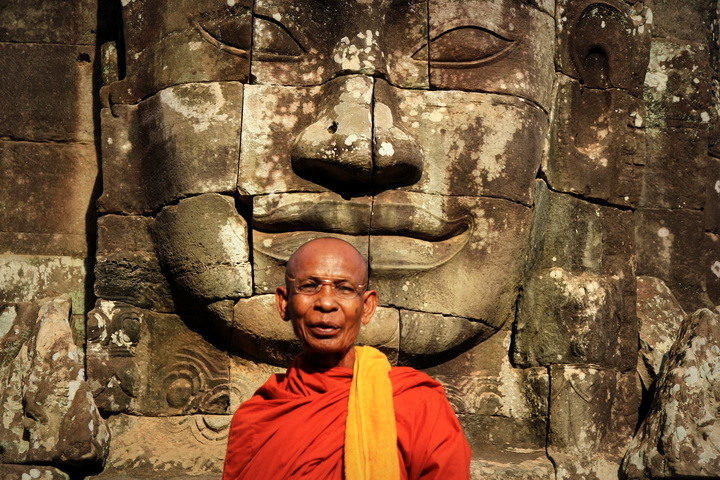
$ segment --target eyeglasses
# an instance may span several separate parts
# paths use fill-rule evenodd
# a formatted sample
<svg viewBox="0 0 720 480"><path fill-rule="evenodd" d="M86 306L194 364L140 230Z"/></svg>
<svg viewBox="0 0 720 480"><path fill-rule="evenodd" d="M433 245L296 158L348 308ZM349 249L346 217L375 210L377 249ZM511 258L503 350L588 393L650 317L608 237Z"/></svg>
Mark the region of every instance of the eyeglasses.
<svg viewBox="0 0 720 480"><path fill-rule="evenodd" d="M344 279L320 278L316 277L296 278L286 276L286 279L292 284L294 292L303 295L314 295L320 292L324 284L330 285L333 294L342 299L352 299L360 295L364 290L365 285L361 284L356 286L349 281Z"/></svg>

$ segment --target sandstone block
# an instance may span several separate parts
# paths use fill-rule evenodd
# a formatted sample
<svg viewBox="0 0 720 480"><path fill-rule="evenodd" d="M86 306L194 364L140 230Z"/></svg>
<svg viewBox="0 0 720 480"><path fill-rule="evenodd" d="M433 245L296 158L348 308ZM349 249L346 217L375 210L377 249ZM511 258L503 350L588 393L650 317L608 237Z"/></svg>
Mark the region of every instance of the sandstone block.
<svg viewBox="0 0 720 480"><path fill-rule="evenodd" d="M720 159L711 157L707 157L707 175L704 181L706 187L705 191L704 216L704 222L705 230L716 234L720 234Z"/></svg>
<svg viewBox="0 0 720 480"><path fill-rule="evenodd" d="M631 6L620 1L603 2L558 0L556 13L558 42L556 61L563 73L578 79L591 88L618 88L630 92L635 95L639 94L646 71L653 19L653 14L647 2L636 2Z"/></svg>
<svg viewBox="0 0 720 480"><path fill-rule="evenodd" d="M639 325L640 343L640 359L644 368L639 369L644 386L648 391L659 374L663 359L676 339L679 328L685 316L685 313L673 294L663 281L654 277L640 276L637 280L637 313Z"/></svg>
<svg viewBox="0 0 720 480"><path fill-rule="evenodd" d="M113 415L107 421L113 436L113 440L104 471L97 476L87 477L94 480L121 479L137 479L156 478L160 473L164 479L179 480L183 478L191 478L207 480L220 478L222 472L231 415L196 415L165 417L139 417L127 415Z"/></svg>
<svg viewBox="0 0 720 480"><path fill-rule="evenodd" d="M420 50L417 55L424 55L430 62L430 83L432 88L483 91L528 98L548 110L554 71L552 51L544 46L554 43L553 18L526 3L503 0L489 2L473 1L451 1L429 0L429 50ZM487 26L473 31L468 25ZM494 55L495 62L486 61Z"/></svg>
<svg viewBox="0 0 720 480"><path fill-rule="evenodd" d="M637 274L657 277L663 280L672 291L685 311L693 311L699 307L713 306L702 287L707 266L703 266L703 221L701 212L688 210L639 209L635 214L638 259Z"/></svg>
<svg viewBox="0 0 720 480"><path fill-rule="evenodd" d="M27 254L85 256L88 250L88 240L93 234L86 229L94 220L94 210L92 204L94 200L98 171L97 155L94 145L0 141L0 204L4 205L0 213L0 225L4 235L0 239L0 246L6 253ZM18 202L18 188L23 190L23 202Z"/></svg>
<svg viewBox="0 0 720 480"><path fill-rule="evenodd" d="M589 88L574 80L561 77L558 90L557 117L550 134L550 151L544 168L549 182L555 190L574 193L586 197L601 199L617 205L636 206L640 198L646 152L644 130L639 128L645 115L640 100L623 91Z"/></svg>
<svg viewBox="0 0 720 480"><path fill-rule="evenodd" d="M617 479L619 463L633 434L637 419L637 412L640 402L640 390L635 372L623 374L608 370L601 370L589 367L569 366L553 366L550 370L551 379L548 454L556 467L557 477L564 479L585 479L604 480Z"/></svg>
<svg viewBox="0 0 720 480"><path fill-rule="evenodd" d="M106 85L101 93L107 105L121 103L135 103L156 93L166 87L196 82L221 81L232 81L247 82L249 75L249 52L251 36L251 2L244 0L235 2L231 5L210 0L192 1L184 0L171 5L142 0L123 5L123 22L126 53L126 79Z"/></svg>
<svg viewBox="0 0 720 480"><path fill-rule="evenodd" d="M705 233L703 250L704 254L705 280L705 286L711 303L716 305L720 304L720 236L712 233Z"/></svg>
<svg viewBox="0 0 720 480"><path fill-rule="evenodd" d="M86 278L86 262L84 258L80 258L65 256L17 255L0 255L0 285L5 286L0 292L0 302L14 303L19 302L27 302L48 295L52 295L67 291L72 299L73 314L81 314L85 313Z"/></svg>
<svg viewBox="0 0 720 480"><path fill-rule="evenodd" d="M703 308L686 318L663 366L649 413L629 447L622 464L622 470L628 479L637 479L666 477L703 478L716 478L720 473L720 431L717 426L720 373L720 320L717 314Z"/></svg>
<svg viewBox="0 0 720 480"><path fill-rule="evenodd" d="M166 206L157 216L153 230L156 250L164 268L168 272L175 287L189 297L188 301L205 304L218 300L250 296L252 292L252 276L249 254L248 234L245 220L238 214L233 198L214 194L207 194L181 200L177 205Z"/></svg>
<svg viewBox="0 0 720 480"><path fill-rule="evenodd" d="M710 0L695 0L678 3L668 0L655 0L652 5L653 15L653 35L660 38L671 38L677 40L684 40L704 43L709 41L711 33L710 28L712 22L711 17L714 6Z"/></svg>
<svg viewBox="0 0 720 480"><path fill-rule="evenodd" d="M659 129L651 128L647 130L648 160L643 173L640 207L653 208L670 208L700 210L705 204L709 188L707 148L707 133L704 129L686 128L669 128Z"/></svg>
<svg viewBox="0 0 720 480"><path fill-rule="evenodd" d="M258 83L281 85L320 85L343 72L372 74L379 71L390 83L406 88L428 88L428 72L427 57L422 58L415 51L427 40L427 0L413 0L395 5L384 15L368 15L351 0L337 1L331 9L322 4L306 3L301 9L280 0L262 0L254 3L254 13L252 71ZM302 25L304 34L299 41L279 29ZM374 9L382 8L379 2L369 2L368 7ZM277 23L268 21L269 18L280 19ZM314 55L302 55L309 50Z"/></svg>
<svg viewBox="0 0 720 480"><path fill-rule="evenodd" d="M119 302L99 300L95 309L88 314L88 335L87 358L88 380L99 408L106 413L124 412L142 415L174 415L198 413L225 414L230 404L229 361L227 354L219 350L197 333L189 329L181 319L175 315L161 314Z"/></svg>
<svg viewBox="0 0 720 480"><path fill-rule="evenodd" d="M69 480L70 476L66 473L53 467L38 465L22 465L0 464L0 480Z"/></svg>
<svg viewBox="0 0 720 480"><path fill-rule="evenodd" d="M95 295L102 299L123 301L141 307L163 312L172 312L174 307L169 283L161 267L155 251L151 233L152 218L138 216L104 215L98 221L98 238L95 268Z"/></svg>
<svg viewBox="0 0 720 480"><path fill-rule="evenodd" d="M172 201L192 194L233 191L237 182L240 124L242 113L243 85L239 83L193 83L167 88L134 106L117 106L103 115L103 177L104 191L99 201L101 210L109 212L142 213L156 209Z"/></svg>
<svg viewBox="0 0 720 480"><path fill-rule="evenodd" d="M73 44L94 45L98 26L97 10L98 6L96 0L84 0L67 4L58 2L42 3L32 3L19 0L9 0L0 5L0 15L4 20L0 26L0 42Z"/></svg>
<svg viewBox="0 0 720 480"><path fill-rule="evenodd" d="M36 141L65 141L93 143L95 138L93 116L93 69L94 47L86 46L5 43L0 43L0 56L3 60L3 68L0 73L0 137Z"/></svg>
<svg viewBox="0 0 720 480"><path fill-rule="evenodd" d="M701 42L691 42L679 40L658 38L653 40L643 94L647 107L647 125L653 127L673 127L708 128L715 120L715 114L710 108L711 74L712 70L709 66L709 52L706 44Z"/></svg>

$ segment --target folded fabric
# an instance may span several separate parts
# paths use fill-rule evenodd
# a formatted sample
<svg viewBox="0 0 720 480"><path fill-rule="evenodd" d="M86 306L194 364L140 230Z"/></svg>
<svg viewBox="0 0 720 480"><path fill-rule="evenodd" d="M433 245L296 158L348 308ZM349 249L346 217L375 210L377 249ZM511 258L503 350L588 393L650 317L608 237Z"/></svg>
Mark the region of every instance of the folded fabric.
<svg viewBox="0 0 720 480"><path fill-rule="evenodd" d="M372 346L355 347L355 358L352 381L349 394L345 436L344 459L346 480L397 480L401 477L398 456L396 422L393 401L393 392L389 374L391 367L385 355Z"/></svg>

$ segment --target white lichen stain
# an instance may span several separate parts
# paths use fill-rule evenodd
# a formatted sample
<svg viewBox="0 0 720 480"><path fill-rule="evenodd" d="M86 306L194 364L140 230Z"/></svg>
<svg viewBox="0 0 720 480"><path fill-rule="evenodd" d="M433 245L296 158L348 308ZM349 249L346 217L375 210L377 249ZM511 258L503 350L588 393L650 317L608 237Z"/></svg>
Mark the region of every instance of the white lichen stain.
<svg viewBox="0 0 720 480"><path fill-rule="evenodd" d="M707 123L710 121L710 117L708 113L704 111L700 113L701 120L703 123Z"/></svg>
<svg viewBox="0 0 720 480"><path fill-rule="evenodd" d="M377 153L381 156L392 156L394 153L394 149L392 144L388 142L382 142L382 143Z"/></svg>
<svg viewBox="0 0 720 480"><path fill-rule="evenodd" d="M228 121L228 115L220 113L225 104L225 100L219 83L212 83L201 86L205 91L201 94L196 87L181 86L162 90L159 94L160 101L176 112L190 121L195 132L201 132L206 130L214 124ZM191 95L186 94L191 91Z"/></svg>
<svg viewBox="0 0 720 480"><path fill-rule="evenodd" d="M720 194L720 180L717 180L714 185L714 190L715 188L716 193Z"/></svg>
<svg viewBox="0 0 720 480"><path fill-rule="evenodd" d="M720 278L720 261L718 261L716 260L710 267L713 274L715 274L716 277Z"/></svg>

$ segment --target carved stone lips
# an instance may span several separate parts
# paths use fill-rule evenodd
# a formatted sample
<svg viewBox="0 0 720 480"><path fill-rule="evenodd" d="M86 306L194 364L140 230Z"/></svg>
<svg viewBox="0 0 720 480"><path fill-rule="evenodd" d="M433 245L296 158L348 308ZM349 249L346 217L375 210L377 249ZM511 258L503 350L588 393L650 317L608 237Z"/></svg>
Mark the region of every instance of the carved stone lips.
<svg viewBox="0 0 720 480"><path fill-rule="evenodd" d="M307 241L324 233L333 234L350 242L362 252L369 251L371 269L376 274L398 274L428 270L446 263L465 246L473 229L470 215L446 220L421 206L410 203L373 202L368 198L352 200L344 200L312 197L307 194L287 194L279 198L270 196L258 198L253 217L254 249L279 261L286 261L295 249Z"/></svg>

